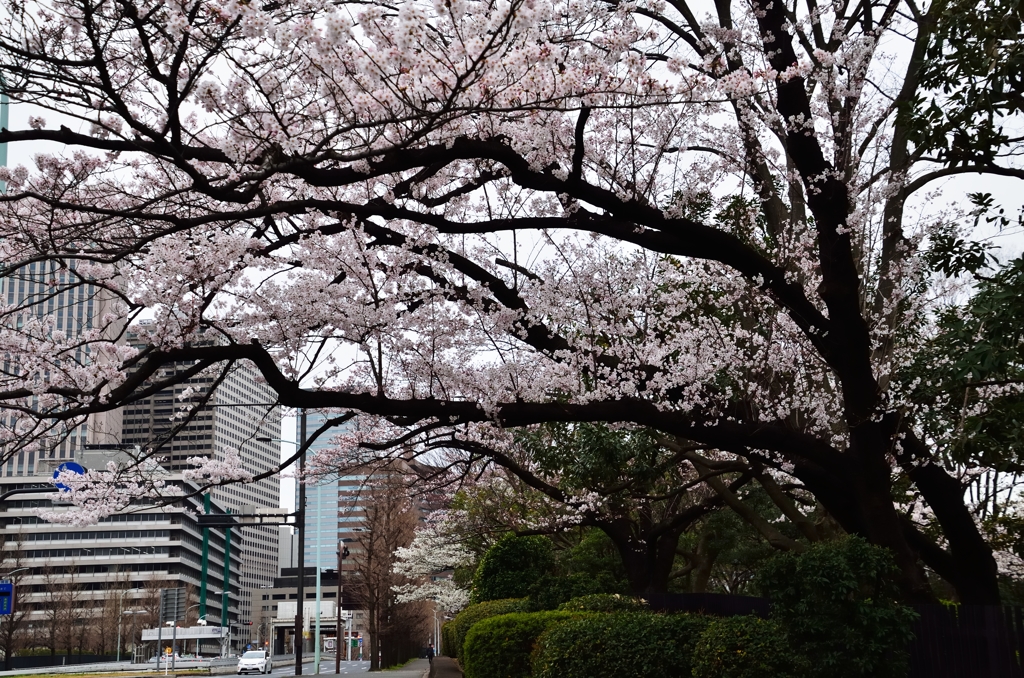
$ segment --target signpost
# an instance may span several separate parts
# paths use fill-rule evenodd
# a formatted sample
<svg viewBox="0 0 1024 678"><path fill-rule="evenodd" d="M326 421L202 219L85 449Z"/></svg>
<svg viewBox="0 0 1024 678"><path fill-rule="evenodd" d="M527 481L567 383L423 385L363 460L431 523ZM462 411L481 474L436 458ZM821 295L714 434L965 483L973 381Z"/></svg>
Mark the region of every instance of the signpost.
<svg viewBox="0 0 1024 678"><path fill-rule="evenodd" d="M186 613L187 601L185 588L161 589L161 624L168 623L172 626L172 648L176 645L177 621L185 619ZM175 664L175 658L172 651L170 660L172 670Z"/></svg>
<svg viewBox="0 0 1024 678"><path fill-rule="evenodd" d="M10 615L13 613L14 591L14 584L9 581L2 581L0 584L0 615Z"/></svg>
<svg viewBox="0 0 1024 678"><path fill-rule="evenodd" d="M65 484L58 481L61 473L74 473L80 475L86 474L86 469L78 463L72 462L66 462L59 465L53 474L54 487L63 492L67 492L72 489Z"/></svg>
<svg viewBox="0 0 1024 678"><path fill-rule="evenodd" d="M157 671L159 670L159 661L162 654L159 650L162 644L162 630L164 623L172 623L172 647L176 640L177 621L185 617L187 600L185 588L160 589L160 598L157 631L158 664ZM169 662L165 660L165 676L167 672L168 663L174 664L173 651Z"/></svg>

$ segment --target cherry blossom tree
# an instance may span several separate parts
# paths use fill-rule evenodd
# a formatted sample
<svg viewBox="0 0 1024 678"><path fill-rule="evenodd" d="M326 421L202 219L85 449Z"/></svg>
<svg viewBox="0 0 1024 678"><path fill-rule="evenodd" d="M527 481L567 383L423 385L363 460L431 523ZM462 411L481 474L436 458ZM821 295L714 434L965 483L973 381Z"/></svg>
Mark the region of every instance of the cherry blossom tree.
<svg viewBox="0 0 1024 678"><path fill-rule="evenodd" d="M441 527L446 522L443 515L434 515L428 524L417 530L410 545L396 549L393 569L396 574L406 578L408 582L394 586L398 603L418 601L433 601L438 608L447 614L452 614L462 609L469 603L470 593L468 589L461 587L450 577L438 576L461 567L470 566L474 560L474 553L457 541L457 537Z"/></svg>
<svg viewBox="0 0 1024 678"><path fill-rule="evenodd" d="M0 68L13 102L38 108L27 129L0 131L0 143L62 145L0 175L0 276L28 286L0 300L0 395L4 457L47 447L90 416L130 403L190 377L250 360L286 406L362 413L356 456L426 449L445 439L487 446L510 430L553 422L601 422L640 427L762 465L806 488L845 529L893 550L908 598L931 600L928 571L948 581L963 602L997 603L997 561L964 497L964 466L942 458L920 424L922 405L899 377L934 328L933 305L956 284L931 273L925 255L931 233L957 230L958 210L921 214L907 206L941 178L973 171L1021 178L1014 159L1020 140L989 134L985 153L943 155L937 135L921 135L922 107L945 96L927 68L960 49L949 28L965 3L884 1L488 0L382 2L50 0L4 3L0 34ZM78 330L58 327L48 308L91 298L95 314ZM245 480L229 468L201 469L214 483ZM982 90L997 86L982 67L962 76ZM913 511L893 485L904 477L920 498ZM990 110L1000 120L1019 115L1011 97ZM140 319L139 344L123 341L129 326ZM1014 84L1015 72L999 70L995 82ZM1016 38L995 30L994 42L1009 45ZM940 129L950 148L957 131ZM939 529L922 530L922 514Z"/></svg>

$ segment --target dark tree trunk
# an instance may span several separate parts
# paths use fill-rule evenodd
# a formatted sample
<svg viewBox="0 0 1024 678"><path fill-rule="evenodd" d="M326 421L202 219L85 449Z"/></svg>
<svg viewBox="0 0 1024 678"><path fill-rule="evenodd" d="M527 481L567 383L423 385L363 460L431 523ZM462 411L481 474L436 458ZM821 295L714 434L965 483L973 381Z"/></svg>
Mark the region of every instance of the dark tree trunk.
<svg viewBox="0 0 1024 678"><path fill-rule="evenodd" d="M644 529L637 523L624 518L595 525L606 533L616 546L624 567L632 594L638 596L667 592L669 579L674 563L679 540L686 526L674 526L668 529L661 529L656 525L651 529Z"/></svg>

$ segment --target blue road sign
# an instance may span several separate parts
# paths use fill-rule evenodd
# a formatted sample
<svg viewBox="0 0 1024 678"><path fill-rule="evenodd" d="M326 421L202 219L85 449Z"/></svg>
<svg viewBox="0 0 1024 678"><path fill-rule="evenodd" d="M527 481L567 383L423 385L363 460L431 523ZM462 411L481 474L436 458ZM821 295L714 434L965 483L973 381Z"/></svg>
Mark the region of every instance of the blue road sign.
<svg viewBox="0 0 1024 678"><path fill-rule="evenodd" d="M14 584L10 582L0 582L0 615L10 615L13 611Z"/></svg>
<svg viewBox="0 0 1024 678"><path fill-rule="evenodd" d="M61 491L70 491L71 488L65 484L57 481L61 472L72 472L83 476L86 472L85 468L79 464L74 462L64 462L54 472L53 477L54 483L56 488Z"/></svg>

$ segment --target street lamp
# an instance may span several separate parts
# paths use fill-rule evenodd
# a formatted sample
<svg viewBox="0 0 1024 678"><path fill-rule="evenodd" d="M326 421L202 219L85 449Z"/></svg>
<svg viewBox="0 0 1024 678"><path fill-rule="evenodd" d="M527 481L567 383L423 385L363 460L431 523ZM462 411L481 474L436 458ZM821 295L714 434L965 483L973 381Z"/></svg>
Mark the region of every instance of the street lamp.
<svg viewBox="0 0 1024 678"><path fill-rule="evenodd" d="M303 636L302 638L304 603L304 547L306 507L305 483L299 482L298 487L299 494L296 509L299 547L298 554L297 607L294 628L295 662L295 676L302 675ZM307 421L307 415L304 407L300 412L300 439L297 443L293 441L278 440L286 443L296 445L303 450L299 460L299 473L300 479L304 473L306 461ZM256 437L259 442L274 442L271 438Z"/></svg>
<svg viewBox="0 0 1024 678"><path fill-rule="evenodd" d="M123 606L124 597L128 592L141 590L137 588L131 588L122 591L120 595L119 602L118 625L118 629L116 661L120 662L120 657L122 642L122 628Z"/></svg>

